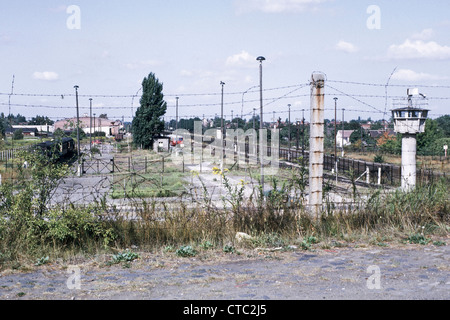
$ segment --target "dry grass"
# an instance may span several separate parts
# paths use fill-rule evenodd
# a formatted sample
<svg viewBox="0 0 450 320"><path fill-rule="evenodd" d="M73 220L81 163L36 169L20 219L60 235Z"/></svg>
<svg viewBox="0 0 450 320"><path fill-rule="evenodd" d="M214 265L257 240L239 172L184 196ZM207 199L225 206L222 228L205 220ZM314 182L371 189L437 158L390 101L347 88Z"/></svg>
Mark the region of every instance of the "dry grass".
<svg viewBox="0 0 450 320"><path fill-rule="evenodd" d="M450 158L445 161L436 160L431 156L417 156L417 168L425 170L428 169L435 171L450 173ZM347 152L345 156L348 158L366 161L369 162L373 162L375 156L379 154L367 152L369 153L351 152ZM393 164L401 167L402 160L400 155L382 155L384 159L385 163Z"/></svg>

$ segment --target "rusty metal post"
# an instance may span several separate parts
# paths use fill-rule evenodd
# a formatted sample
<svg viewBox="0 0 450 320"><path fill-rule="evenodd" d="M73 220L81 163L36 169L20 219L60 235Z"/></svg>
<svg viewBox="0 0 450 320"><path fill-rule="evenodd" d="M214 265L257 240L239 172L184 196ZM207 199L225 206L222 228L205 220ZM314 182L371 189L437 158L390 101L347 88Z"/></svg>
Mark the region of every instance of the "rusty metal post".
<svg viewBox="0 0 450 320"><path fill-rule="evenodd" d="M313 217L318 218L322 210L323 182L324 143L324 97L325 75L322 73L315 73L312 75L311 88L311 113L310 136L309 170L309 184L310 188L309 199L310 210Z"/></svg>

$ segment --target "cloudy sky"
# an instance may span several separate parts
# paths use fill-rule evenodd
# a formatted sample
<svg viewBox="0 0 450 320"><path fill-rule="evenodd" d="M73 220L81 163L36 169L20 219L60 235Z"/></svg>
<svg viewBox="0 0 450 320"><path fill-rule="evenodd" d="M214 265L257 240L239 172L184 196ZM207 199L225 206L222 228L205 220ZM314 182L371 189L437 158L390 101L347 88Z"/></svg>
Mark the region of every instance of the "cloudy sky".
<svg viewBox="0 0 450 320"><path fill-rule="evenodd" d="M389 111L398 98L406 96L406 88L418 86L421 92L427 95L432 117L448 114L450 98L450 2L446 0L417 1L291 0L84 0L65 2L58 0L24 1L18 0L4 3L0 12L0 111L28 116L47 115L55 119L76 115L74 86L79 85L81 113L89 112L89 97L93 98L94 114L106 113L112 118L130 120L139 103L139 90L143 78L153 71L164 85L164 91L169 107L166 120L175 117L175 97L179 96L179 113L181 117L220 115L220 81L225 82L225 114L249 116L258 106L259 63L255 59L262 55L267 59L263 64L265 120L271 120L273 116L287 118L288 103L292 105L291 120L301 118L303 109L309 120L309 81L313 72L319 71L326 74L326 118L334 119L334 97L338 97L339 120L344 107L346 120L354 118L390 119Z"/></svg>

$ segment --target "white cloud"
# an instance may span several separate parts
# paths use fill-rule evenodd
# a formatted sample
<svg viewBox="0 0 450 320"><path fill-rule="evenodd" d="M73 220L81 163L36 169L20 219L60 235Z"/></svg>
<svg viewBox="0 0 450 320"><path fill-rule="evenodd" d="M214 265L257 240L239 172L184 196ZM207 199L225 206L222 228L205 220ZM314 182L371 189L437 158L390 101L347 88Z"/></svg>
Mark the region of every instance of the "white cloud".
<svg viewBox="0 0 450 320"><path fill-rule="evenodd" d="M406 69L400 69L393 75L392 79L398 80L401 81L409 81L413 82L414 81L435 80L445 80L449 78L447 77L439 76L426 73L419 73L412 70Z"/></svg>
<svg viewBox="0 0 450 320"><path fill-rule="evenodd" d="M424 41L429 40L434 36L434 32L433 29L429 28L430 29L424 29L422 32L412 35L411 39L414 40L422 40Z"/></svg>
<svg viewBox="0 0 450 320"><path fill-rule="evenodd" d="M331 1L329 0L235 0L235 5L238 14L255 11L261 11L265 13L271 13L294 12L302 12L311 9L315 9L317 5L321 3Z"/></svg>
<svg viewBox="0 0 450 320"><path fill-rule="evenodd" d="M388 50L388 58L393 59L420 59L441 60L450 59L450 47L441 45L433 41L426 42L422 40L413 40L407 39L403 44L399 45L391 45Z"/></svg>
<svg viewBox="0 0 450 320"><path fill-rule="evenodd" d="M339 43L335 46L336 50L337 50L349 53L354 53L358 51L360 49L353 44L342 40L338 42Z"/></svg>
<svg viewBox="0 0 450 320"><path fill-rule="evenodd" d="M161 62L156 60L146 60L144 61L134 62L125 64L124 66L129 69L132 70L149 67L155 67L161 65Z"/></svg>
<svg viewBox="0 0 450 320"><path fill-rule="evenodd" d="M253 63L254 65L256 62L256 57L251 55L247 52L246 51L242 51L241 53L233 55L227 58L226 63L227 66L243 66L247 64Z"/></svg>
<svg viewBox="0 0 450 320"><path fill-rule="evenodd" d="M37 80L51 81L55 81L59 79L59 75L57 73L53 72L46 71L44 72L34 72L33 74L33 78Z"/></svg>

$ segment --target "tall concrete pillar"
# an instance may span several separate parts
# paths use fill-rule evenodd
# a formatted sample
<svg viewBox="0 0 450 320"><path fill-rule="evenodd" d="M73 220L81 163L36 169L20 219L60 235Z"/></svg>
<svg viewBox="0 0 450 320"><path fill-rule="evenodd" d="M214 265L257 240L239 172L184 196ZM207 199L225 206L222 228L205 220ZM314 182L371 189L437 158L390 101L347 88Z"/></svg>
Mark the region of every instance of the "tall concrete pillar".
<svg viewBox="0 0 450 320"><path fill-rule="evenodd" d="M406 192L412 191L415 187L416 183L416 161L417 145L416 134L403 134L402 143L402 190Z"/></svg>
<svg viewBox="0 0 450 320"><path fill-rule="evenodd" d="M324 157L324 101L325 97L324 93L325 79L325 75L321 73L315 73L312 75L311 88L311 112L310 135L309 173L309 188L310 186L309 201L310 211L313 217L319 218L322 208L323 185Z"/></svg>

